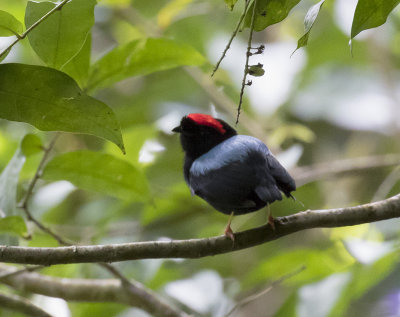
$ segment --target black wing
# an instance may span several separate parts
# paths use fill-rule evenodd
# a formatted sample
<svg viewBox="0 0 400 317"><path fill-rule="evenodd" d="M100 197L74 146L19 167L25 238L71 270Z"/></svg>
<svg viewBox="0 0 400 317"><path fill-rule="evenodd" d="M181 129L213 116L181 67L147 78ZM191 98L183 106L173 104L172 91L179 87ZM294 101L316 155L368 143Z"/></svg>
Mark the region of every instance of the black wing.
<svg viewBox="0 0 400 317"><path fill-rule="evenodd" d="M193 193L201 197L218 210L228 214L233 211L237 214L245 213L257 210L274 201L282 199L278 184L270 170L267 157L263 152L249 151L246 156L235 159L231 159L222 166L215 169L209 169L198 171L192 169L189 178L189 184Z"/></svg>

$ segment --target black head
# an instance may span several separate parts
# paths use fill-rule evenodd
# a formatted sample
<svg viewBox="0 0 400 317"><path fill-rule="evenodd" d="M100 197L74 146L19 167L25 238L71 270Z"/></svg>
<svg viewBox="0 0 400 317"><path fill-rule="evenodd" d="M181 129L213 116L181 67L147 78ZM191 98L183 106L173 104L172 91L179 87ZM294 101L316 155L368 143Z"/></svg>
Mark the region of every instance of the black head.
<svg viewBox="0 0 400 317"><path fill-rule="evenodd" d="M179 126L175 127L172 131L181 134L180 138L183 149L189 157L191 157L193 160L205 153L218 144L231 137L237 134L236 130L231 127L223 120L214 118L209 115L193 113L183 117Z"/></svg>

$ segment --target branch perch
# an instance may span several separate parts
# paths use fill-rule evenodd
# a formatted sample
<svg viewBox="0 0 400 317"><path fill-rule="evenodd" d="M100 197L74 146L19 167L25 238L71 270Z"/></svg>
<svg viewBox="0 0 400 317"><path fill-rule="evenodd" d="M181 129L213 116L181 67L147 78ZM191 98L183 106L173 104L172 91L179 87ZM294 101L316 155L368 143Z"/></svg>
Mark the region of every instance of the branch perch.
<svg viewBox="0 0 400 317"><path fill-rule="evenodd" d="M224 236L200 239L140 242L102 245L60 247L51 248L8 246L0 246L0 262L46 265L77 263L104 262L112 262L145 259L168 258L198 258L231 252L248 248L281 238L287 235L303 230L314 228L323 228L349 226L400 217L400 194L387 199L373 203L358 206L323 210L309 210L288 216L275 219L275 231L271 230L269 224L235 234L235 243L232 247L232 241Z"/></svg>

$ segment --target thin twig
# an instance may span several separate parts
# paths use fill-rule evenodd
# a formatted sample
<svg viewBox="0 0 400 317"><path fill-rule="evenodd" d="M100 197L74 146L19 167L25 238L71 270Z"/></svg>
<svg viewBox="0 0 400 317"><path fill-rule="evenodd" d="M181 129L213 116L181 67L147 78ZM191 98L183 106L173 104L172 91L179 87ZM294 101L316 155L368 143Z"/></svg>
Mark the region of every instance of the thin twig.
<svg viewBox="0 0 400 317"><path fill-rule="evenodd" d="M33 304L25 298L16 295L8 294L4 294L0 293L0 305L1 309L6 309L21 313L27 316L32 317L53 317L45 311Z"/></svg>
<svg viewBox="0 0 400 317"><path fill-rule="evenodd" d="M379 167L400 166L400 154L386 154L384 155L377 155L362 157L351 158L314 164L308 166L298 167L290 170L291 175L295 178L298 187L308 183L330 177L357 173L360 171Z"/></svg>
<svg viewBox="0 0 400 317"><path fill-rule="evenodd" d="M28 220L32 222L39 228L43 231L47 233L54 238L60 243L58 244L66 245L70 245L66 241L51 230L51 229L44 225L33 216L29 209L28 204L31 197L33 193L34 188L37 182L43 173L43 169L55 144L57 140L60 135L61 134L57 132L53 138L48 146L44 149L44 153L42 158L39 163L38 167L29 185L24 197L19 205L19 206L24 212Z"/></svg>
<svg viewBox="0 0 400 317"><path fill-rule="evenodd" d="M128 279L114 267L110 264L101 262L97 264L105 269L113 275L121 280L123 286L130 295L138 297L143 301L147 303L147 310L151 312L155 311L158 312L164 311L166 316L185 316L186 314L170 306L140 285L136 285ZM59 134L57 133L47 148L45 148L43 156L33 177L30 183L27 191L20 205L29 220L33 222L37 227L48 234L56 240L57 240L60 245L67 246L76 247L77 243L69 242L65 239L43 224L33 216L28 207L28 203L33 193L33 190L38 180L41 176L50 153L54 146Z"/></svg>
<svg viewBox="0 0 400 317"><path fill-rule="evenodd" d="M60 135L61 134L57 132L53 138L48 146L49 147L44 148L44 152L43 156L33 177L29 185L24 197L21 202L20 205L21 208L26 208L28 204L30 197L32 196L33 190L43 171L44 166L48 158L50 153L54 146L57 140Z"/></svg>
<svg viewBox="0 0 400 317"><path fill-rule="evenodd" d="M257 293L249 296L245 298L236 304L225 316L225 317L229 317L234 311L243 306L263 296L273 289L275 287L279 285L288 279L300 273L306 269L306 266L301 266L300 268L290 273L289 273L274 281L265 289L260 292Z"/></svg>
<svg viewBox="0 0 400 317"><path fill-rule="evenodd" d="M236 36L244 19L246 15L248 6L249 6L250 0L245 0L245 6L242 14L233 33L232 34L229 41L224 50L221 56L213 70L211 77L213 77L213 76L218 69L227 52L230 48L231 44L233 40Z"/></svg>
<svg viewBox="0 0 400 317"><path fill-rule="evenodd" d="M14 270L16 271L6 272L0 273L0 280L18 275L22 273L31 272L44 268L46 266L40 265L36 265L38 266L31 266L20 269Z"/></svg>
<svg viewBox="0 0 400 317"><path fill-rule="evenodd" d="M250 49L251 51L251 46L254 27L255 14L257 5L257 0L254 0L254 5L251 20L250 28L250 32L248 40L248 45L246 53L246 60L242 82L239 100L239 104L237 108L237 113L236 122L235 124L237 125L239 121L240 113L243 100L243 97L244 91L246 84L246 80L248 72L249 60L251 54Z"/></svg>
<svg viewBox="0 0 400 317"><path fill-rule="evenodd" d="M16 44L21 40L25 38L30 32L45 20L52 14L56 11L61 9L69 0L64 0L61 2L37 21L33 24L22 34L17 36L17 37L14 42L13 42L6 48L0 53L0 58L9 50Z"/></svg>
<svg viewBox="0 0 400 317"><path fill-rule="evenodd" d="M400 179L400 166L398 166L388 175L380 185L374 195L371 201L371 202L380 200L385 198Z"/></svg>
<svg viewBox="0 0 400 317"><path fill-rule="evenodd" d="M236 110L237 104L220 89L216 85L209 75L204 73L198 68L185 66L183 69L204 91L217 108L221 109L234 119L236 119ZM118 11L118 14L129 23L138 27L146 34L149 36L162 36L162 30L156 27L156 24L150 22L141 16L134 8L130 7L126 9ZM241 126L243 127L254 136L262 140L268 144L264 127L258 122L247 116L244 112L241 116ZM278 149L274 148L270 148L272 152L278 152Z"/></svg>

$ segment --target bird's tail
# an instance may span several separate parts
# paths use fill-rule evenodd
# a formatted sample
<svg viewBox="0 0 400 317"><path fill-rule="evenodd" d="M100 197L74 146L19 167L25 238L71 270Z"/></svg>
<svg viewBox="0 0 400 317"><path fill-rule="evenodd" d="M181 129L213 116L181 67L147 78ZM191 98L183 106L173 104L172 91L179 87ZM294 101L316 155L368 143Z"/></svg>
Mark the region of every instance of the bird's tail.
<svg viewBox="0 0 400 317"><path fill-rule="evenodd" d="M289 193L289 197L290 197L295 201L297 201L304 209L305 207L305 206L300 200L296 199L295 195L294 197L291 193Z"/></svg>

